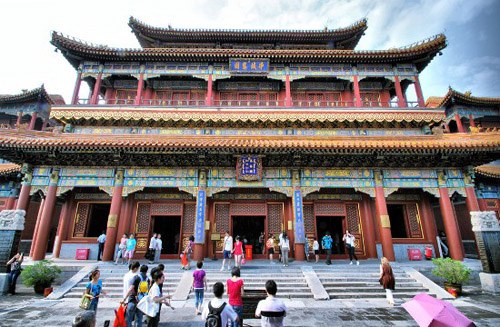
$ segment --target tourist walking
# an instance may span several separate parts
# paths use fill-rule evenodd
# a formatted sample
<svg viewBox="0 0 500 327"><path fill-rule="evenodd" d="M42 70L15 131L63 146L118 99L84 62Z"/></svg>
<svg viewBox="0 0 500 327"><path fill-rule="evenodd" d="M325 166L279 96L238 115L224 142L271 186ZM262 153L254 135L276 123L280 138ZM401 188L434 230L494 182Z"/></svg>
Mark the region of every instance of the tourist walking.
<svg viewBox="0 0 500 327"><path fill-rule="evenodd" d="M273 237L273 234L270 234L268 239L266 243L266 247L269 255L269 259L271 264L274 264L273 258L275 245L275 241Z"/></svg>
<svg viewBox="0 0 500 327"><path fill-rule="evenodd" d="M18 253L11 258L6 264L6 266L10 266L10 272L8 278L9 283L8 286L8 290L9 294L14 295L15 295L16 291L16 286L17 280L22 270L21 265L24 259L24 253L20 252L22 253Z"/></svg>
<svg viewBox="0 0 500 327"><path fill-rule="evenodd" d="M280 233L278 237L278 241L279 255L279 262L282 262L282 251L281 244L283 236L285 233L285 231L284 231Z"/></svg>
<svg viewBox="0 0 500 327"><path fill-rule="evenodd" d="M227 288L227 292L229 300L230 305L237 314L239 318L239 321L234 321L233 319L232 327L239 327L243 326L243 302L242 297L244 294L244 282L242 278L240 278L240 270L238 267L234 267L231 272L232 277L226 281Z"/></svg>
<svg viewBox="0 0 500 327"><path fill-rule="evenodd" d="M127 303L126 317L127 327L133 327L133 322L135 319L136 327L142 327L143 321L143 312L137 308L137 304L143 297L148 296L150 281L147 276L148 266L143 264L140 268L140 273L133 278L131 285L128 290L121 303Z"/></svg>
<svg viewBox="0 0 500 327"><path fill-rule="evenodd" d="M126 248L128 237L126 233L124 233L120 241L116 255L115 265L116 264L118 264L118 260L121 259L121 264L126 262L125 258L124 260Z"/></svg>
<svg viewBox="0 0 500 327"><path fill-rule="evenodd" d="M229 231L225 231L225 236L223 242L223 260L222 265L220 271L223 271L226 262L227 260L227 270L229 271L231 267L231 254L233 250L233 240L232 236L229 235Z"/></svg>
<svg viewBox="0 0 500 327"><path fill-rule="evenodd" d="M157 312L155 316L150 318L148 322L148 327L158 327L160 319L160 312L161 304L164 304L172 308L170 302L171 295L163 295L159 285L163 285L165 276L163 272L157 271L155 278L155 282L149 291L149 295L154 303L155 307L155 311Z"/></svg>
<svg viewBox="0 0 500 327"><path fill-rule="evenodd" d="M102 280L98 278L100 278L100 272L98 269L94 269L91 273L89 278L90 280L86 286L85 292L85 296L89 298L91 301L89 308L89 310L97 311L98 304L101 293L105 295L107 294L102 290Z"/></svg>
<svg viewBox="0 0 500 327"><path fill-rule="evenodd" d="M133 282L134 278L138 273L140 266L140 262L136 260L133 264L129 265L129 270L123 277L123 297L126 298L126 294L127 294Z"/></svg>
<svg viewBox="0 0 500 327"><path fill-rule="evenodd" d="M98 243L98 248L97 261L101 261L101 255L103 254L105 242L106 240L106 235L104 229L101 234L97 239Z"/></svg>
<svg viewBox="0 0 500 327"><path fill-rule="evenodd" d="M284 232L280 241L280 246L282 254L282 258L283 266L288 267L288 256L290 247L289 244L289 240L287 234Z"/></svg>
<svg viewBox="0 0 500 327"><path fill-rule="evenodd" d="M234 244L233 250L232 251L234 255L235 263L234 262L234 267L241 267L241 263L243 252L243 244L240 240L240 236L236 236L236 241Z"/></svg>
<svg viewBox="0 0 500 327"><path fill-rule="evenodd" d="M327 265L331 265L331 261L332 247L333 240L332 239L329 232L327 231L325 235L322 239L322 247L326 252L326 263Z"/></svg>
<svg viewBox="0 0 500 327"><path fill-rule="evenodd" d="M157 237L155 242L154 253L154 258L153 263L159 263L162 249L162 245L161 234L157 234Z"/></svg>
<svg viewBox="0 0 500 327"><path fill-rule="evenodd" d="M136 246L137 241L136 240L133 233L131 233L128 240L127 239L125 255L125 259L128 260L128 264L130 264L132 258L133 258Z"/></svg>
<svg viewBox="0 0 500 327"><path fill-rule="evenodd" d="M266 299L259 301L255 313L256 318L261 318L261 327L280 327L284 326L283 322L287 312L287 308L282 300L275 297L277 292L277 285L274 280L268 280L265 285L267 295Z"/></svg>
<svg viewBox="0 0 500 327"><path fill-rule="evenodd" d="M265 237L264 232L261 232L258 240L259 246L259 252L262 254L264 254L264 241Z"/></svg>
<svg viewBox="0 0 500 327"><path fill-rule="evenodd" d="M347 229L343 237L343 241L345 242L349 255L350 261L350 265L354 264L353 263L353 257L356 261L356 264L359 265L359 262L357 257L355 253L355 236L350 233Z"/></svg>
<svg viewBox="0 0 500 327"><path fill-rule="evenodd" d="M157 239L157 235L158 234L154 233L151 238L149 244L148 250L148 254L147 259L149 260L149 264L153 264L153 263L155 256L155 252Z"/></svg>
<svg viewBox="0 0 500 327"><path fill-rule="evenodd" d="M319 242L318 242L316 237L314 237L313 246L313 250L315 257L315 263L318 263L319 259Z"/></svg>
<svg viewBox="0 0 500 327"><path fill-rule="evenodd" d="M194 237L192 234L189 238L188 243L187 243L183 252L183 254L185 257L185 262L183 265L182 269L188 270L190 269L190 265L191 257L193 251L194 245Z"/></svg>
<svg viewBox="0 0 500 327"><path fill-rule="evenodd" d="M220 321L220 325L225 327L228 325L228 321L239 321L239 317L237 313L233 310L231 306L226 303L222 298L224 291L224 285L220 282L216 282L213 286L213 290L214 298L210 301L207 304L204 308L202 315L202 319L206 320L206 325L211 326L217 326L217 321Z"/></svg>
<svg viewBox="0 0 500 327"><path fill-rule="evenodd" d="M207 291L208 286L207 285L206 272L202 269L203 265L203 261L197 261L197 269L193 273L193 283L192 288L194 292L195 296L195 315L201 315L204 296L204 291Z"/></svg>
<svg viewBox="0 0 500 327"><path fill-rule="evenodd" d="M310 249L309 245L309 241L307 237L306 237L304 245L304 249L306 261L309 262L309 251Z"/></svg>
<svg viewBox="0 0 500 327"><path fill-rule="evenodd" d="M390 305L394 305L394 300L392 291L395 289L395 280L392 268L387 258L383 256L381 260L380 271L380 277L379 281L381 285L382 285L386 292L386 299Z"/></svg>

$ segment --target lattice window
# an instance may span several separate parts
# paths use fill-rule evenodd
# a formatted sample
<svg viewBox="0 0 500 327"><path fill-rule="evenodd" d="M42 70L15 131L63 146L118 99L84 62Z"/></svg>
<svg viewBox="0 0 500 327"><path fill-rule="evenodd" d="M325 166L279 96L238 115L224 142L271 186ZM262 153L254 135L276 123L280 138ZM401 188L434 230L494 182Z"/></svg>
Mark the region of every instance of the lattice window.
<svg viewBox="0 0 500 327"><path fill-rule="evenodd" d="M183 234L193 235L194 232L195 220L196 204L194 203L184 204L184 208L182 228Z"/></svg>
<svg viewBox="0 0 500 327"><path fill-rule="evenodd" d="M363 235L361 231L361 225L359 211L359 205L356 203L348 203L345 205L346 209L346 213L347 227L351 234L355 235L355 250L356 254L364 255L364 242Z"/></svg>
<svg viewBox="0 0 500 327"><path fill-rule="evenodd" d="M149 233L150 222L151 204L149 203L140 203L139 202L137 211L136 228L136 233Z"/></svg>
<svg viewBox="0 0 500 327"><path fill-rule="evenodd" d="M346 212L344 204L341 202L316 202L314 206L316 216L345 216Z"/></svg>
<svg viewBox="0 0 500 327"><path fill-rule="evenodd" d="M361 92L360 94L362 102L364 107L380 107L381 105L380 98L380 94L377 92Z"/></svg>
<svg viewBox="0 0 500 327"><path fill-rule="evenodd" d="M78 203L78 204L75 217L75 223L74 228L73 237L83 237L85 236L86 228L87 227L91 204L89 203Z"/></svg>
<svg viewBox="0 0 500 327"><path fill-rule="evenodd" d="M271 234L276 235L282 232L283 212L283 204L268 204L268 213L267 217L268 225L268 234Z"/></svg>
<svg viewBox="0 0 500 327"><path fill-rule="evenodd" d="M229 223L230 217L229 213L230 209L230 205L228 204L215 204L215 219L217 232L222 234L226 232L224 231L229 231Z"/></svg>
<svg viewBox="0 0 500 327"><path fill-rule="evenodd" d="M172 216L181 216L182 214L182 203L153 203L151 206L151 215Z"/></svg>
<svg viewBox="0 0 500 327"><path fill-rule="evenodd" d="M314 207L311 203L311 205L303 205L304 225L306 234L314 234L315 232L315 222L314 211Z"/></svg>
<svg viewBox="0 0 500 327"><path fill-rule="evenodd" d="M258 204L257 204L235 203L237 204L231 204L230 211L231 216L265 216L266 214L266 203Z"/></svg>
<svg viewBox="0 0 500 327"><path fill-rule="evenodd" d="M420 220L417 208L417 204L413 204L411 205L406 205L407 216L407 220L409 236L411 238L423 238L422 234Z"/></svg>

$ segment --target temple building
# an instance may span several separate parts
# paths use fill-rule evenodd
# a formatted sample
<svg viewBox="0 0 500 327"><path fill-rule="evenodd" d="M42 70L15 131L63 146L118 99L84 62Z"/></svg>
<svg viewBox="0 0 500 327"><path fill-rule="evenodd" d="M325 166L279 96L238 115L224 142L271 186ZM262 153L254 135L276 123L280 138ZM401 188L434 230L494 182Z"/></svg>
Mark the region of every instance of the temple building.
<svg viewBox="0 0 500 327"><path fill-rule="evenodd" d="M38 203L30 253L36 261L52 251L54 257L74 258L76 249L89 248L92 260L97 256L97 238L104 230L107 235L103 259L112 261L118 241L124 233L133 233L137 241L136 258L143 258L153 233L162 233L163 245L162 258L177 258L191 235L195 238L194 258L221 257L224 232L246 239L254 258L265 258L257 242L262 231L266 237L284 232L291 238L292 258L304 260L304 245L331 233L334 241L333 259L347 258L342 236L348 229L356 238L356 253L360 259L385 256L391 260L408 260L407 249L432 247L438 255L436 236L441 231L445 234L452 258L462 260L466 255L477 256L473 235L470 239L470 211L498 209L498 175L484 174L484 165L500 159L499 99L472 98L451 90L444 98L425 102L418 76L446 46L446 37L441 34L407 46L385 50L359 51L354 49L367 28L366 19L344 28L315 30L212 30L151 27L132 17L128 23L142 48L133 49L94 45L54 32L51 42L77 72L71 104L50 103L50 119L55 125L43 130L5 128L0 131L0 157L22 167L22 181L15 208L31 211L32 203ZM79 93L82 82L88 83L92 93L85 99Z"/></svg>

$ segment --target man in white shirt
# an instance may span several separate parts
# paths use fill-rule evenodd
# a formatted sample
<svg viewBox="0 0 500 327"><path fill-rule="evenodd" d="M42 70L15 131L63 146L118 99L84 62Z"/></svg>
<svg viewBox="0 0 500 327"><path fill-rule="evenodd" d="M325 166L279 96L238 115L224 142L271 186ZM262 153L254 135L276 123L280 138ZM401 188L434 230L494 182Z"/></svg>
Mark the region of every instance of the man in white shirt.
<svg viewBox="0 0 500 327"><path fill-rule="evenodd" d="M155 249L154 259L154 263L159 263L161 251L162 249L162 245L161 234L157 234L157 237L155 242L155 246L154 251Z"/></svg>
<svg viewBox="0 0 500 327"><path fill-rule="evenodd" d="M257 318L261 318L261 327L280 327L284 326L283 324L284 318L286 315L287 309L285 305L282 300L275 297L277 290L277 286L274 280L268 280L265 286L268 297L266 299L259 301L256 310L255 315Z"/></svg>
<svg viewBox="0 0 500 327"><path fill-rule="evenodd" d="M221 326L227 326L228 319L230 321L238 322L239 320L238 314L234 311L232 307L223 300L222 301L222 296L224 292L224 285L220 282L216 282L213 286L213 292L215 297L205 305L202 315L202 319L206 320L210 312L209 308L209 304L215 310L219 309L223 305L225 305L223 309L220 314Z"/></svg>
<svg viewBox="0 0 500 327"><path fill-rule="evenodd" d="M226 231L223 243L223 259L222 266L220 270L221 271L223 271L227 259L228 265L228 271L231 270L231 255L233 248L233 238L229 235L229 231Z"/></svg>
<svg viewBox="0 0 500 327"><path fill-rule="evenodd" d="M101 235L99 236L97 240L98 242L98 250L97 261L101 261L101 256L103 253L105 243L106 239L106 236L105 231L102 231Z"/></svg>
<svg viewBox="0 0 500 327"><path fill-rule="evenodd" d="M150 239L149 248L149 257L147 257L149 261L149 264L153 264L153 261L155 257L155 251L156 247L157 235L155 232Z"/></svg>
<svg viewBox="0 0 500 327"><path fill-rule="evenodd" d="M348 251L350 259L350 265L354 264L353 263L353 257L356 261L356 264L359 265L359 262L357 257L355 253L355 236L350 233L347 229L343 237L343 240L346 244Z"/></svg>
<svg viewBox="0 0 500 327"><path fill-rule="evenodd" d="M129 270L124 276L123 279L123 297L125 298L129 290L131 285L134 278L137 274L140 267L140 263L136 260L134 263L130 265Z"/></svg>

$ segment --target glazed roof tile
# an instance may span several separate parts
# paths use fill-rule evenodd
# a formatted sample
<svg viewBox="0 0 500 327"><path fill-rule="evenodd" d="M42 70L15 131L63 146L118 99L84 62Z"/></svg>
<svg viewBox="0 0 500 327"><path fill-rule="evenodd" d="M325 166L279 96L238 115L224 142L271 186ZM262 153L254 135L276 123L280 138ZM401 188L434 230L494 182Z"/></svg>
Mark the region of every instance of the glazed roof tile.
<svg viewBox="0 0 500 327"><path fill-rule="evenodd" d="M7 149L28 151L33 150L45 150L62 149L83 150L87 151L112 148L127 149L131 151L144 151L202 149L211 149L230 150L255 148L261 150L318 150L327 152L333 150L389 150L399 153L406 150L424 151L435 150L448 152L459 151L466 153L476 153L480 151L492 151L500 153L500 132L482 133L468 135L456 134L413 136L310 136L303 135L297 136L284 135L274 136L241 136L229 135L225 136L209 135L184 135L180 136L164 135L154 135L76 134L69 133L57 134L48 132L4 130L0 134L0 149Z"/></svg>
<svg viewBox="0 0 500 327"><path fill-rule="evenodd" d="M476 173L487 177L496 178L500 178L500 165L494 164L485 164L487 165L482 165L474 168L474 169Z"/></svg>
<svg viewBox="0 0 500 327"><path fill-rule="evenodd" d="M131 16L129 20L129 25L140 43L142 47L155 47L155 41L159 41L173 43L205 43L210 41L214 42L227 43L290 43L313 44L334 42L336 47L340 47L348 49L354 49L367 27L367 20L363 19L347 27L334 29L312 30L248 30L230 29L226 30L222 29L179 29L170 27L164 28L150 26Z"/></svg>
<svg viewBox="0 0 500 327"><path fill-rule="evenodd" d="M444 110L438 109L434 110L424 109L399 111L394 109L377 108L376 110L360 109L319 110L289 109L245 109L195 108L191 109L183 108L166 108L120 107L78 107L67 106L63 107L51 107L51 118L63 122L92 120L119 121L139 121L206 122L290 122L340 122L344 121L351 122L419 122L430 123L442 121L445 117Z"/></svg>
<svg viewBox="0 0 500 327"><path fill-rule="evenodd" d="M486 107L500 107L500 98L480 97L474 97L469 93L471 92L461 93L449 87L448 92L435 107L448 107L455 104L459 104L475 106ZM438 98L436 97L432 97L427 100L428 102L432 98Z"/></svg>
<svg viewBox="0 0 500 327"><path fill-rule="evenodd" d="M204 48L157 48L135 49L113 48L103 45L94 45L53 32L51 43L60 50L70 63L77 69L82 60L109 61L213 61L217 62L228 61L232 58L247 58L268 59L272 62L277 63L303 62L318 63L350 63L354 64L361 63L407 63L414 62L419 71L423 70L436 54L446 47L446 36L440 34L426 40L398 49L362 51L329 49L325 50L281 49L226 49Z"/></svg>
<svg viewBox="0 0 500 327"><path fill-rule="evenodd" d="M52 105L56 104L61 105L65 104L64 99L59 95L49 95L45 89L43 84L41 87L31 90L15 95L0 95L0 106L6 104L20 103L21 102L36 101L40 98L46 102Z"/></svg>
<svg viewBox="0 0 500 327"><path fill-rule="evenodd" d="M0 176L8 175L14 173L20 172L21 170L21 166L16 164L10 163L4 163L0 164Z"/></svg>

